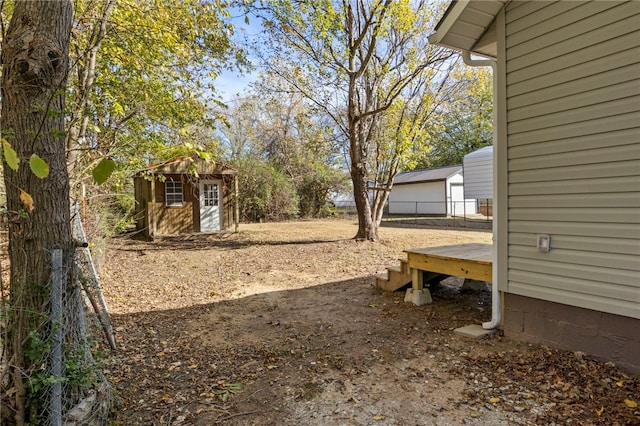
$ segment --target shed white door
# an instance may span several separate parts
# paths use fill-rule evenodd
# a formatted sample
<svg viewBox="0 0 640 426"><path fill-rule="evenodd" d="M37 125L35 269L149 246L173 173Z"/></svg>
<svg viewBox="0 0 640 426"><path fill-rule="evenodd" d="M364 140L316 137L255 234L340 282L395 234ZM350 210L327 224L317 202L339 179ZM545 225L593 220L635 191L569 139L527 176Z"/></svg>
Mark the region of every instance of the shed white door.
<svg viewBox="0 0 640 426"><path fill-rule="evenodd" d="M472 214L476 214L476 202L472 199L464 199L464 185L461 183L451 183L450 188L450 201L448 214L451 216L464 216Z"/></svg>
<svg viewBox="0 0 640 426"><path fill-rule="evenodd" d="M220 181L210 180L201 180L199 186L200 218L200 227L202 232L211 231L217 231L221 229L222 216L220 211L221 197L221 186Z"/></svg>

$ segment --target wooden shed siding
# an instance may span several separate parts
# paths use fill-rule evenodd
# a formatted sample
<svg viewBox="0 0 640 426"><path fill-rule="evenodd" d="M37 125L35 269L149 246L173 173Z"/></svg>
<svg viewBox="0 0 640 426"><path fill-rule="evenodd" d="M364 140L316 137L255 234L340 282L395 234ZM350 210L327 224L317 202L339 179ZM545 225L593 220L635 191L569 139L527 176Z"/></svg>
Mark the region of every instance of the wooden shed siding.
<svg viewBox="0 0 640 426"><path fill-rule="evenodd" d="M196 192L190 182L183 181L183 206L165 206L165 182L156 182L155 189L156 192L155 197L156 203L154 210L156 212L157 230L158 235L167 235L171 234L196 232L194 224L194 204L198 203ZM166 180L182 181L182 175L165 175Z"/></svg>
<svg viewBox="0 0 640 426"><path fill-rule="evenodd" d="M508 281L506 290L511 293L622 315L640 318L640 51L640 1L553 2L525 2L513 1L506 8L506 60L508 191ZM540 253L536 247L536 234L551 234L551 252Z"/></svg>

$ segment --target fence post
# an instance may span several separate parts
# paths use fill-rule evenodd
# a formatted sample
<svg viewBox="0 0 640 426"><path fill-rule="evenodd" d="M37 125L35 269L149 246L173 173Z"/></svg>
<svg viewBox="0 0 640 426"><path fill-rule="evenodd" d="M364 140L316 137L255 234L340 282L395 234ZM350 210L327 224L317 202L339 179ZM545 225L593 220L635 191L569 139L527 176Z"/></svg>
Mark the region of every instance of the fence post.
<svg viewBox="0 0 640 426"><path fill-rule="evenodd" d="M62 305L63 275L62 250L56 248L52 253L52 295L51 314L53 337L52 351L51 370L53 378L50 417L50 424L54 426L60 426L62 418L62 337L63 330L62 323Z"/></svg>

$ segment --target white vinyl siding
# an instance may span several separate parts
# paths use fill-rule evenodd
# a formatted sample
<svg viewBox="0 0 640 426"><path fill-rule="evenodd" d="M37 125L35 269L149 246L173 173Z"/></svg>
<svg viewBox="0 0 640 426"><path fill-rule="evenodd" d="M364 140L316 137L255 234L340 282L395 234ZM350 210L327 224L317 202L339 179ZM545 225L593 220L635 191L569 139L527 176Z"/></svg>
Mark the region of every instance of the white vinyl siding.
<svg viewBox="0 0 640 426"><path fill-rule="evenodd" d="M416 214L437 215L447 215L446 188L446 180L441 181L416 183L410 184L394 185L389 196L389 214L408 214L412 215Z"/></svg>
<svg viewBox="0 0 640 426"><path fill-rule="evenodd" d="M513 1L505 8L506 62L508 189L508 217L507 292L640 319L640 35L640 2L636 1ZM536 249L536 234L551 234L551 251L543 254Z"/></svg>
<svg viewBox="0 0 640 426"><path fill-rule="evenodd" d="M465 197L469 199L493 199L493 146L487 146L464 156L463 164L464 184Z"/></svg>

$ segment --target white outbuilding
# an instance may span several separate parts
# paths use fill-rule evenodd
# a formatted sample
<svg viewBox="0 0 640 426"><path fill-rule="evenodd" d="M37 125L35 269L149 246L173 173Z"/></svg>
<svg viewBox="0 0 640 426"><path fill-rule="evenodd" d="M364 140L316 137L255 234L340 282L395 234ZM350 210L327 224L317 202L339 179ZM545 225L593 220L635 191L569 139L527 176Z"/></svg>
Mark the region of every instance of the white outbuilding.
<svg viewBox="0 0 640 426"><path fill-rule="evenodd" d="M398 174L394 179L393 186L389 195L389 214L431 215L438 216L464 216L476 213L476 199L465 199L464 180L462 172L462 166L451 166L439 168L418 170Z"/></svg>
<svg viewBox="0 0 640 426"><path fill-rule="evenodd" d="M464 189L465 197L477 200L478 213L488 216L493 216L493 146L491 145L472 152L464 156L463 161Z"/></svg>
<svg viewBox="0 0 640 426"><path fill-rule="evenodd" d="M465 155L463 159L464 189L465 197L475 199L493 199L493 146L490 145Z"/></svg>

